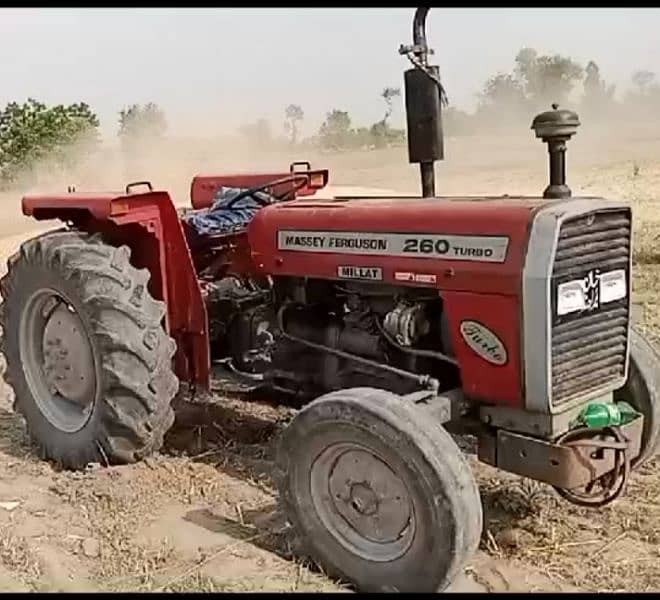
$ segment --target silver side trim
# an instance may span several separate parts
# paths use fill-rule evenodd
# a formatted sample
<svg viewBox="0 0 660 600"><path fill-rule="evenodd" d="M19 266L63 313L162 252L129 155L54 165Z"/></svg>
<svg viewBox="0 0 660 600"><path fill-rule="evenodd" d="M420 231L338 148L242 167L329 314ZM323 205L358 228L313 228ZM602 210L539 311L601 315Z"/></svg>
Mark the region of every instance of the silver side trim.
<svg viewBox="0 0 660 600"><path fill-rule="evenodd" d="M583 397L556 407L551 405L551 279L560 228L565 220L581 216L594 211L610 209L631 209L627 203L596 198L592 199L576 199L571 198L548 204L536 213L530 234L523 273L522 306L523 375L526 410L544 413L561 413L585 401ZM628 377L630 336L628 332L624 377L590 393L589 397L597 397L620 388ZM631 289L628 293L629 310L631 301ZM630 267L632 267L632 249L630 255ZM630 289L630 274L628 283Z"/></svg>

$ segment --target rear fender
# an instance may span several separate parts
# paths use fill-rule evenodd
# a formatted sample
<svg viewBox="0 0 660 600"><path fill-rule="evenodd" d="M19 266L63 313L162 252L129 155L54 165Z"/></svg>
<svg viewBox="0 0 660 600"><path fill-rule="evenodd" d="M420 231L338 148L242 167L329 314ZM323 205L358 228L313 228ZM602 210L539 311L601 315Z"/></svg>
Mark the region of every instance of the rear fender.
<svg viewBox="0 0 660 600"><path fill-rule="evenodd" d="M149 290L154 297L165 302L167 307L166 328L177 344L175 359L175 371L181 381L189 381L205 389L209 388L210 356L206 306L180 219L168 193L157 191L141 194L70 194L59 196L27 196L23 198L22 207L25 214L38 220L59 219L83 231L102 234L111 243L128 245L132 252L132 263L139 268L147 268L151 274Z"/></svg>

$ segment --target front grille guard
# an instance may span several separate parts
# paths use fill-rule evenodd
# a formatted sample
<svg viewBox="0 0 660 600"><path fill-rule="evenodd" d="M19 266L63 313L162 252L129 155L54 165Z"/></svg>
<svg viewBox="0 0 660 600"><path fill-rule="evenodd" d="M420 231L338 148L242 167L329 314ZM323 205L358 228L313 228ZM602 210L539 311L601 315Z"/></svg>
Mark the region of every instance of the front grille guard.
<svg viewBox="0 0 660 600"><path fill-rule="evenodd" d="M631 215L630 209L626 204L594 198L565 200L548 205L537 212L531 230L523 277L523 372L526 409L535 412L546 413L560 413L586 400L607 394L622 386L627 376L628 363L632 237L630 229ZM593 246L598 240L596 220L592 223L587 223L586 242L577 244L579 251L571 251L571 245L562 244L561 230L565 227L570 230L572 222L580 222L594 213L598 215L624 215L628 223L628 239L627 258L615 257L627 270L627 297L621 304L612 308L624 309L605 315L614 319L600 328L600 336L586 354L576 357L583 340L570 338L570 325L555 330L556 283L565 280L561 272L555 272L555 265L577 267L563 274L569 278L589 270L589 260L581 257L588 255L590 246L596 253L601 265L609 270L610 250L616 250L616 244ZM571 380L572 375L582 376L581 367L587 374L591 353L606 350L609 344L597 345L611 328L614 337L625 345L623 364L616 367L617 371L591 385L584 385L585 379L576 382L573 390L566 382ZM557 342L569 342L562 349L569 360L563 362L557 352L553 366L553 333ZM606 353L595 355L595 360L612 358ZM586 327L584 335L593 334L593 328ZM574 358L579 359L577 363L570 364Z"/></svg>
<svg viewBox="0 0 660 600"><path fill-rule="evenodd" d="M631 225L628 211L614 211L595 212L565 220L560 227L553 266L550 290L551 326L551 399L553 406L560 406L609 384L617 383L624 377L628 342L630 275L630 241ZM593 303L588 310L558 317L557 296L559 284L581 279L589 286L589 300ZM609 302L600 297L600 278L603 274L625 270L627 293L625 298Z"/></svg>

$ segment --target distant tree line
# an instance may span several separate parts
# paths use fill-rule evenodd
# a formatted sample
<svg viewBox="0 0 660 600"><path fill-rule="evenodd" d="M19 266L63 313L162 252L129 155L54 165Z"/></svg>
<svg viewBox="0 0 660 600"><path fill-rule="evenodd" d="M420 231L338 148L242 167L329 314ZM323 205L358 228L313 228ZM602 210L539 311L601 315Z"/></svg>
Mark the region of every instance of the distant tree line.
<svg viewBox="0 0 660 600"><path fill-rule="evenodd" d="M5 187L14 182L39 162L48 159L53 164L62 168L70 167L72 159L69 149L73 144L91 152L99 142L97 130L100 121L87 104L58 105L49 107L34 99L30 98L22 104L11 102L0 112L0 184Z"/></svg>
<svg viewBox="0 0 660 600"><path fill-rule="evenodd" d="M10 102L0 113L0 188L6 188L22 179L30 177L37 166L47 162L53 169L66 172L77 167L79 163L98 149L101 141L99 130L100 122L98 117L86 103L49 106L30 97L25 103ZM153 147L156 141L164 135L167 125L164 113L156 104L150 103L143 106L135 104L121 110L119 114L119 128L118 133L123 149L129 157L141 151L147 146Z"/></svg>
<svg viewBox="0 0 660 600"><path fill-rule="evenodd" d="M653 72L644 70L635 71L631 78L632 86L620 101L615 98L615 86L605 81L597 63L591 59L584 67L572 59L559 54L542 55L532 48L523 48L516 54L512 71L494 75L485 82L478 96L477 108L472 115L451 106L446 114L447 130L455 135L477 133L481 130L512 126L512 120L520 121L524 116L530 119L539 111L549 109L552 102L575 109L589 119L608 116L622 116L629 120L634 116L639 119L654 113L660 99L660 87Z"/></svg>
<svg viewBox="0 0 660 600"><path fill-rule="evenodd" d="M341 150L367 148L380 148L403 143L405 139L405 130L391 127L390 120L393 110L393 99L401 96L401 88L385 87L380 95L386 106L383 118L367 127L361 126L355 127L348 112L335 108L326 113L325 119L316 134L300 141L300 123L304 120L304 111L299 104L290 104L285 109L284 132L288 145L295 146L300 143L306 146L312 146L330 150ZM273 146L282 141L272 130L268 121L262 118L241 127L239 131L248 141Z"/></svg>
<svg viewBox="0 0 660 600"><path fill-rule="evenodd" d="M618 101L615 97L616 87L604 79L597 63L591 59L584 67L572 58L558 54L544 55L531 48L522 48L515 57L511 71L492 75L483 85L477 96L477 107L471 114L451 104L443 110L444 131L450 136L473 135L499 129L519 128L521 120L530 119L539 111L548 110L553 103L575 109L589 119L608 116L621 116L626 119L653 116L660 101L660 87L653 72L646 70L635 71L631 78L632 88ZM330 109L317 133L303 140L299 141L299 123L304 117L303 109L294 103L285 109L285 128L291 145L300 143L330 150L365 148L375 149L405 143L406 130L393 128L390 123L394 99L401 97L401 88L385 87L380 95L387 105L383 118L370 126L355 126L349 112L338 108ZM241 129L248 139L277 144L277 138L271 130L268 121L261 119Z"/></svg>

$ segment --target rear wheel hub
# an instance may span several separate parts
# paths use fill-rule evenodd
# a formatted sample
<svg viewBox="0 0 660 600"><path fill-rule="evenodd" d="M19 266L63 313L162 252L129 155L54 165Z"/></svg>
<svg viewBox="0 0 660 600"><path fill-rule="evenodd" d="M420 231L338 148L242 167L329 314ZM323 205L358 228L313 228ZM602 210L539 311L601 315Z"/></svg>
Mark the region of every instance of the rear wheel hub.
<svg viewBox="0 0 660 600"><path fill-rule="evenodd" d="M64 432L72 433L81 429L89 419L96 397L96 379L94 354L83 323L71 305L61 295L49 290L39 290L27 300L20 322L20 351L26 380L42 413L54 427Z"/></svg>
<svg viewBox="0 0 660 600"><path fill-rule="evenodd" d="M70 310L66 304L62 303L52 313L45 326L43 336L43 342L44 368L47 380L55 391L65 398L82 406L87 404L94 391L94 366L92 350L78 315Z"/></svg>

